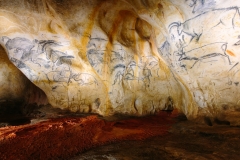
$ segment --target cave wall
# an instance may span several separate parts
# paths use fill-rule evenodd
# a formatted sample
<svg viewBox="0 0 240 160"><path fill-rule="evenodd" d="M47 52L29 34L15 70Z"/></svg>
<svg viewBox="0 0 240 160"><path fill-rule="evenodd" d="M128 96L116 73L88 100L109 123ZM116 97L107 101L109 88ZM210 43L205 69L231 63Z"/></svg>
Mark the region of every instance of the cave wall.
<svg viewBox="0 0 240 160"><path fill-rule="evenodd" d="M240 14L239 10L240 2L232 0L225 1L221 0L209 0L205 1L195 0L123 0L116 1L110 0L44 0L40 1L34 0L20 0L8 1L0 0L0 31L1 43L9 59L30 81L43 90L52 106L73 111L98 113L104 115L109 115L117 113L136 115L142 115L154 113L159 110L169 110L176 108L190 117L195 117L202 114L213 114L229 110L239 110L239 104L239 48ZM11 72L2 68L0 74ZM20 87L15 81L10 82L16 84L16 88ZM15 95L21 95L17 91Z"/></svg>
<svg viewBox="0 0 240 160"><path fill-rule="evenodd" d="M2 46L0 46L0 100L0 111L1 119L3 115L5 116L15 114L24 114L27 110L31 110L31 108L39 106L48 104L48 101L46 96L44 92L36 86L15 66L13 64L8 58L7 54Z"/></svg>
<svg viewBox="0 0 240 160"><path fill-rule="evenodd" d="M19 99L23 98L23 95L26 90L25 91L25 87L27 84L28 79L10 62L3 48L4 47L0 47L0 62L1 66L0 71L0 80L1 78L0 84L1 90L0 94L0 98L1 100L12 99Z"/></svg>

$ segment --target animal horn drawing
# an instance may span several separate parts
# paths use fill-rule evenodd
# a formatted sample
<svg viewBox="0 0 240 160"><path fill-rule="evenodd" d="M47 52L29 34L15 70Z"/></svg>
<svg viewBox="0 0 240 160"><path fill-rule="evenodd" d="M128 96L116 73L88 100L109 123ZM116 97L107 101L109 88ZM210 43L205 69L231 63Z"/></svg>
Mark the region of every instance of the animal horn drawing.
<svg viewBox="0 0 240 160"><path fill-rule="evenodd" d="M168 27L170 33L171 31L171 29L176 26L177 27L179 27L181 24L181 22L175 22L171 23Z"/></svg>

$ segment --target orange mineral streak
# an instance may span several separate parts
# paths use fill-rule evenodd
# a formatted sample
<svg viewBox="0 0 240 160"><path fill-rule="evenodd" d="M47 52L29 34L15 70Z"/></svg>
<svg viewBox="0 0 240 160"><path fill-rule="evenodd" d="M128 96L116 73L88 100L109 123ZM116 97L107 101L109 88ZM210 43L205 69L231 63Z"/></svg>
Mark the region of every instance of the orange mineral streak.
<svg viewBox="0 0 240 160"><path fill-rule="evenodd" d="M111 30L109 32L109 36L108 34L109 38L109 41L107 45L107 46L112 43L113 43L113 42L115 39L117 35L117 31L118 31L120 24L121 26L122 20L123 18L121 14L119 13L115 18L115 19L112 24Z"/></svg>
<svg viewBox="0 0 240 160"><path fill-rule="evenodd" d="M89 37L91 34L93 27L95 23L95 20L100 9L104 3L106 1L102 1L99 5L94 8L92 12L89 16L89 20L83 33L83 37L81 39L79 44L78 45L79 49L80 48L79 56L84 60L87 61L87 54L86 56L87 49L87 45L90 39L90 37Z"/></svg>
<svg viewBox="0 0 240 160"><path fill-rule="evenodd" d="M151 34L150 40L149 40L152 53L154 56L158 57L159 61L159 66L165 73L167 78L168 77L169 79L170 74L170 70L168 66L167 67L166 63L158 53L156 40L155 32L153 30L152 36Z"/></svg>
<svg viewBox="0 0 240 160"><path fill-rule="evenodd" d="M104 54L104 61L106 62L110 62L111 51L113 50L113 46L112 44L115 39L117 35L118 29L122 22L122 16L119 14L118 14L112 24L111 30L110 30L108 35L109 39L109 40L106 46L106 50ZM104 65L104 70L105 72L104 79L109 79L109 75L108 72L109 74L109 69L108 65Z"/></svg>
<svg viewBox="0 0 240 160"><path fill-rule="evenodd" d="M236 56L232 51L228 50L225 51L231 56L235 56L234 57Z"/></svg>
<svg viewBox="0 0 240 160"><path fill-rule="evenodd" d="M146 55L144 54L145 46L144 46L146 41L142 39L139 38L139 51L141 56L142 56Z"/></svg>
<svg viewBox="0 0 240 160"><path fill-rule="evenodd" d="M122 20L122 16L119 15L118 14L113 22L111 29L109 32L108 36L109 40L107 44L106 45L106 51L104 52L103 59L104 62L110 62L110 57L112 53L111 52L113 49L113 44L112 44L115 39L120 23L121 25ZM102 79L107 80L109 80L110 73L109 66L106 64L104 64L103 68L103 72ZM111 109L111 103L109 99L107 102L106 109L106 110L108 113ZM110 91L106 91L107 94ZM107 81L103 81L106 83L107 83ZM108 86L108 84L104 84L107 86ZM110 88L105 87L108 89Z"/></svg>
<svg viewBox="0 0 240 160"><path fill-rule="evenodd" d="M133 118L125 120L113 121L108 121L101 119L96 116L62 118L54 119L32 125L15 126L0 128L0 160L12 160L19 159L23 160L36 159L44 160L49 159L67 159L81 152L94 147L116 142L128 140L143 140L155 136L163 136L167 134L171 126L175 121L173 118L177 116L178 112L174 110L171 114L162 111L155 115L139 118Z"/></svg>

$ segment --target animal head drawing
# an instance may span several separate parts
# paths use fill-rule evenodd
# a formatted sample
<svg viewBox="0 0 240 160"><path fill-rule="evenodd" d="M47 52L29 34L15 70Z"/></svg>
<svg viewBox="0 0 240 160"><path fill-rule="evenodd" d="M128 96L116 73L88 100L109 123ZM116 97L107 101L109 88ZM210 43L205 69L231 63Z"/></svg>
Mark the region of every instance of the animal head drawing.
<svg viewBox="0 0 240 160"><path fill-rule="evenodd" d="M181 22L175 22L171 23L168 27L169 31L170 34L173 27L177 27L177 31L178 35L181 35L183 31L183 27L181 26L183 26Z"/></svg>

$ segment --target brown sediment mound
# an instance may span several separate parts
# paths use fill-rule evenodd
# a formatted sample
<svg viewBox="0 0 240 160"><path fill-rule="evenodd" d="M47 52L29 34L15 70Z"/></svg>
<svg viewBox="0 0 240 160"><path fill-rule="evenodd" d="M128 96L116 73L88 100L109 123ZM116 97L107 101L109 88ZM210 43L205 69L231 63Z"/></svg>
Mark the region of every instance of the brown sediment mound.
<svg viewBox="0 0 240 160"><path fill-rule="evenodd" d="M139 118L133 118L125 120L113 121L108 121L101 119L94 115L86 117L76 117L51 119L47 121L36 124L30 125L16 126L0 128L0 160L14 160L19 159L23 160L36 159L65 159L83 151L97 146L128 140L142 140L154 136L165 135L173 123L174 122L173 117L176 117L178 111L174 111L171 115L166 112L161 112L156 115Z"/></svg>

